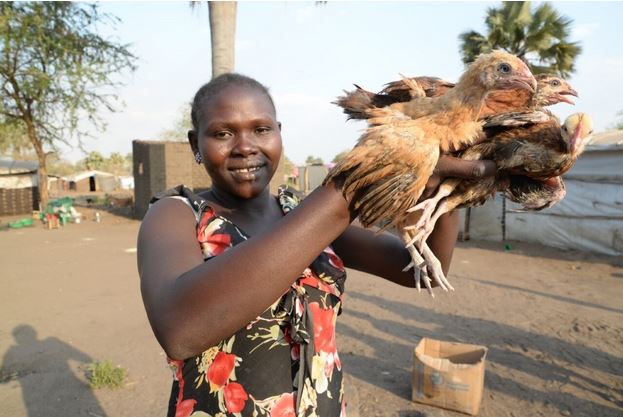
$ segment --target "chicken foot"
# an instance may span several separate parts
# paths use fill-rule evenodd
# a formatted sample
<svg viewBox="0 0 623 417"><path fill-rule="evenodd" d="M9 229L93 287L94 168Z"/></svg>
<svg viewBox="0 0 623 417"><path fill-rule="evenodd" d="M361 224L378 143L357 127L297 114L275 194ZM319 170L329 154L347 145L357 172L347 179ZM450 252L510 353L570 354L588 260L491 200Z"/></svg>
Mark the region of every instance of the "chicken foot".
<svg viewBox="0 0 623 417"><path fill-rule="evenodd" d="M406 271L410 268L414 269L415 286L420 292L421 288L421 282L422 280L430 295L434 297L434 293L432 291L431 276L444 291L453 290L441 268L441 264L425 242L419 252L413 244L405 246L411 256L412 260L402 271ZM409 232L403 229L402 233L403 241L412 240L412 237Z"/></svg>
<svg viewBox="0 0 623 417"><path fill-rule="evenodd" d="M421 250L423 245L433 231L435 225L437 221L442 215L447 213L454 209L454 205L450 204L447 198L442 201L433 214L429 220L424 224L422 228L418 229L418 233L413 237L410 243L417 244L417 247Z"/></svg>
<svg viewBox="0 0 623 417"><path fill-rule="evenodd" d="M410 213L420 210L424 210L414 227L408 227L411 229L423 229L428 224L440 201L444 198L450 195L459 184L461 180L459 179L445 180L439 187L439 189L436 194L432 197L422 201L416 205L408 209L407 212Z"/></svg>

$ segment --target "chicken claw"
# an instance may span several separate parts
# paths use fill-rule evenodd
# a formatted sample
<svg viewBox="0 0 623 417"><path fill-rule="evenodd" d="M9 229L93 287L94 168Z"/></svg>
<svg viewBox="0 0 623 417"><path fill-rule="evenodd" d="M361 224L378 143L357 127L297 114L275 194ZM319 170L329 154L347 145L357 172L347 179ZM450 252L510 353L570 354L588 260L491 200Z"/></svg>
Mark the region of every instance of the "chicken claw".
<svg viewBox="0 0 623 417"><path fill-rule="evenodd" d="M411 256L411 261L403 270L405 272L411 268L413 268L416 289L419 291L421 290L421 281L423 281L425 286L430 294L434 297L432 290L431 281L428 275L426 267L427 263L422 256L412 244L406 248ZM407 233L403 233L403 239L409 239L410 237Z"/></svg>
<svg viewBox="0 0 623 417"><path fill-rule="evenodd" d="M454 291L454 289L445 276L442 269L440 262L432 251L425 242L422 246L422 255L427 262L427 266L430 270L430 274L444 291L450 290Z"/></svg>

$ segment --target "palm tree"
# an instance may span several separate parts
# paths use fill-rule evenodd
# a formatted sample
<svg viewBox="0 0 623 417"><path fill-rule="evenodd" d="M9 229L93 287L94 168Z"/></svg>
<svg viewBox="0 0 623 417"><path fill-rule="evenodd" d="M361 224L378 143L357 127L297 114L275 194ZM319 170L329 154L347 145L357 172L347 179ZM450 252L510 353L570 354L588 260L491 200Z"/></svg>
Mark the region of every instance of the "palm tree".
<svg viewBox="0 0 623 417"><path fill-rule="evenodd" d="M235 68L235 36L237 5L237 1L208 1L209 20L210 24L211 40L212 70L212 79L224 73L233 72ZM202 1L190 1L190 6L193 10L200 5Z"/></svg>
<svg viewBox="0 0 623 417"><path fill-rule="evenodd" d="M235 55L235 37L236 19L237 3L234 1L208 1L211 37L212 57L212 79L221 74L234 71Z"/></svg>
<svg viewBox="0 0 623 417"><path fill-rule="evenodd" d="M570 28L573 21L566 17L562 16L548 3L541 4L532 12L530 2L505 2L498 8L488 8L485 21L488 31L487 36L474 31L463 32L459 37L461 41L460 50L464 63L471 63L479 54L489 52L495 49L501 49L518 56L528 64L533 73L555 73L565 77L575 71L574 61L581 52L581 48L578 42L569 42Z"/></svg>

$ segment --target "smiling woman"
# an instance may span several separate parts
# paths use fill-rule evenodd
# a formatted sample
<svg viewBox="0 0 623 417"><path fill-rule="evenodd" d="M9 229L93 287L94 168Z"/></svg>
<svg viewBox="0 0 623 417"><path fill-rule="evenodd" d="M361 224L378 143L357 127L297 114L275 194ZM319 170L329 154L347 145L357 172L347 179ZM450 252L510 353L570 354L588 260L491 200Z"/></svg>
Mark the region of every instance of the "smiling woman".
<svg viewBox="0 0 623 417"><path fill-rule="evenodd" d="M266 88L253 79L237 74L223 74L202 87L195 96L191 114L194 129L187 135L197 163L202 163L212 180L212 189L197 195L181 186L155 198L142 223L138 239L138 264L144 305L155 336L167 354L175 374L167 416L186 417L198 411L212 415L271 416L311 416L336 417L344 414L347 399L343 397L342 364L337 350L335 323L342 306L346 266L374 274L401 285L414 287L413 273L401 271L410 258L400 239L388 233L378 234L349 224L356 216L334 183L319 187L300 203L294 192L281 187L277 196L270 195L268 187L282 153L281 129L272 100ZM440 257L447 271L458 228L456 214L439 221L430 243ZM476 162L461 162L472 173Z"/></svg>
<svg viewBox="0 0 623 417"><path fill-rule="evenodd" d="M276 119L276 112L272 100L264 87L251 81L232 83L233 79L243 79L231 74L227 74L217 79L221 82L215 86L205 85L196 95L192 109L194 130L189 133L189 140L194 153L199 155L214 184L214 188L244 198L256 197L260 192L267 192L267 186L277 167L282 150L280 126Z"/></svg>

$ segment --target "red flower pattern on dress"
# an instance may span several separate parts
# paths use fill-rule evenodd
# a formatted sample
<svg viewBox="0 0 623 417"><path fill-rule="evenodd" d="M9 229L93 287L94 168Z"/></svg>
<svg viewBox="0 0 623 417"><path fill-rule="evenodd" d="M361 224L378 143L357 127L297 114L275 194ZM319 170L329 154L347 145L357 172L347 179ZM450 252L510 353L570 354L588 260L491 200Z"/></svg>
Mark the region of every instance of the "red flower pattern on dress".
<svg viewBox="0 0 623 417"><path fill-rule="evenodd" d="M328 255L329 261L329 263L335 268L341 271L345 270L343 261L338 257L330 246L329 246L323 251Z"/></svg>
<svg viewBox="0 0 623 417"><path fill-rule="evenodd" d="M224 396L225 400L226 408L229 413L238 413L244 409L248 396L242 385L236 382L231 382L225 386L224 391Z"/></svg>
<svg viewBox="0 0 623 417"><path fill-rule="evenodd" d="M176 410L175 417L189 417L193 411L194 407L197 402L196 400L192 399L186 399L177 404Z"/></svg>
<svg viewBox="0 0 623 417"><path fill-rule="evenodd" d="M309 308L312 312L314 325L314 344L317 352L323 351L327 353L336 353L336 344L334 322L335 311L332 309L322 309L317 301L309 303Z"/></svg>
<svg viewBox="0 0 623 417"><path fill-rule="evenodd" d="M235 365L235 355L219 351L207 371L207 378L210 383L212 389L215 390L219 389L224 386L227 382Z"/></svg>
<svg viewBox="0 0 623 417"><path fill-rule="evenodd" d="M209 224L214 220L215 216L214 210L208 208L204 213L200 220L199 224L197 228L197 240L201 243L206 241L205 231Z"/></svg>
<svg viewBox="0 0 623 417"><path fill-rule="evenodd" d="M211 256L217 256L223 252L231 246L231 236L224 234L220 234L214 233L207 237L205 242L202 242L201 245L204 253Z"/></svg>
<svg viewBox="0 0 623 417"><path fill-rule="evenodd" d="M296 415L294 407L295 407L295 399L293 393L284 393L278 398L272 406L270 412L270 417L295 417Z"/></svg>

